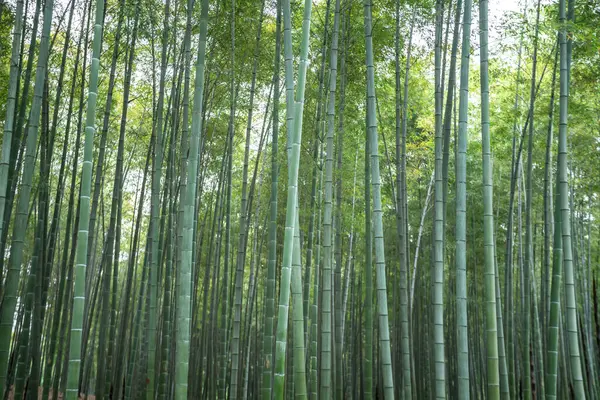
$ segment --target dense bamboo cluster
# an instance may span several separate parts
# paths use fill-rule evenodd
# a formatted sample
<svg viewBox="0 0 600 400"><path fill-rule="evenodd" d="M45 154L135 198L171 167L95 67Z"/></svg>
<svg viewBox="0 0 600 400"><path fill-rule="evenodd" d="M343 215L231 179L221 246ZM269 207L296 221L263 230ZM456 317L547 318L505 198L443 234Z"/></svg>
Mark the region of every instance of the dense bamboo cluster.
<svg viewBox="0 0 600 400"><path fill-rule="evenodd" d="M600 269L599 208L600 64L597 5L573 0L514 2L513 12L502 12L494 2L465 0L404 1L302 0L13 0L0 2L0 114L4 117L0 169L0 382L3 398L18 399L376 399L600 399L600 318L597 281Z"/></svg>

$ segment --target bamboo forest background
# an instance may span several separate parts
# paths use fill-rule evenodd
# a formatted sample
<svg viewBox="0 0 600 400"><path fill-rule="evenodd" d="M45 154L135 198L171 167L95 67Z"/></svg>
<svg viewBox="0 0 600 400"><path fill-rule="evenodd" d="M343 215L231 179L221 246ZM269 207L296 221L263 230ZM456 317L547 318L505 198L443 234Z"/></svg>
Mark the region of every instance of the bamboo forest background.
<svg viewBox="0 0 600 400"><path fill-rule="evenodd" d="M0 117L3 127L0 174L0 385L4 398L17 399L257 399L394 399L600 399L600 318L598 294L600 255L600 36L600 3L592 0L497 2L462 0L226 0L0 0Z"/></svg>

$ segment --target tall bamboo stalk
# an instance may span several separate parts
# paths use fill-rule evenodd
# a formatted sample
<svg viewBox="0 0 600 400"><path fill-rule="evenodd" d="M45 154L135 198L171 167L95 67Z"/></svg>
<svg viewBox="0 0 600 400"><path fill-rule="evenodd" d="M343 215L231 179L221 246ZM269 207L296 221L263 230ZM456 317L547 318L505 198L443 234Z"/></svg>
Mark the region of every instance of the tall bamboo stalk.
<svg viewBox="0 0 600 400"><path fill-rule="evenodd" d="M286 203L286 216L284 242L276 336L276 341L274 390L275 398L280 399L284 397L285 368L290 289L290 285L296 286L292 291L293 302L294 358L294 376L295 396L304 399L307 395L306 386L302 299L302 285L300 271L292 272L295 230L300 228L295 225L298 218L297 214L298 194L297 190L303 115L305 87L308 63L309 40L312 5L311 0L305 0L297 86L294 99L293 60L291 29L291 9L289 0L284 0L283 5L285 77L286 83L286 112L288 144L288 197Z"/></svg>
<svg viewBox="0 0 600 400"><path fill-rule="evenodd" d="M324 255L321 318L321 359L320 398L333 398L333 373L334 367L332 354L333 338L332 316L333 312L332 296L333 284L332 280L333 274L332 264L333 256L332 252L333 242L333 234L332 230L333 218L333 168L336 90L337 85L338 52L340 11L340 0L335 0L334 21L330 53L329 87L327 117L326 151L325 162L324 189L323 251Z"/></svg>
<svg viewBox="0 0 600 400"><path fill-rule="evenodd" d="M443 289L444 271L444 244L443 240L445 228L445 224L443 212L443 191L442 168L443 147L442 128L442 87L441 60L443 9L443 0L436 0L435 57L435 157L434 224L434 243L433 294L432 298L433 314L433 341L435 372L435 398L446 398L446 367L444 333L444 293Z"/></svg>
<svg viewBox="0 0 600 400"><path fill-rule="evenodd" d="M4 355L0 359L0 385L6 391L5 384L6 380L14 314L17 303L17 294L20 274L24 257L23 252L28 219L29 205L34 171L41 111L47 72L49 54L50 36L54 5L53 0L47 0L44 7L42 33L34 86L34 94L30 109L25 154L25 160L14 224L8 264L8 269L4 286L4 295L0 312L0 354Z"/></svg>
<svg viewBox="0 0 600 400"><path fill-rule="evenodd" d="M467 264L466 243L466 165L468 134L468 101L470 57L471 14L472 4L471 0L465 0L463 20L460 84L459 113L459 120L456 159L456 179L457 185L456 194L456 253L455 257L456 263L456 300L457 314L456 318L457 330L458 376L458 393L461 398L469 398L470 389L469 356L469 336L467 306L467 273L466 268Z"/></svg>
<svg viewBox="0 0 600 400"><path fill-rule="evenodd" d="M273 103L273 116L271 150L271 195L270 193L268 259L265 289L265 312L263 348L264 357L263 366L261 396L262 400L270 400L272 395L273 375L274 368L273 357L273 344L275 289L275 281L277 257L277 222L278 188L278 153L279 117L279 93L281 46L281 0L277 0L277 10L275 40L276 42L273 79L275 91L275 95Z"/></svg>
<svg viewBox="0 0 600 400"><path fill-rule="evenodd" d="M179 400L188 398L188 376L191 330L190 324L191 320L191 277L194 266L192 262L193 222L192 214L195 210L196 188L197 183L196 174L198 164L200 135L202 131L202 121L206 48L208 21L208 0L202 0L202 5L199 36L200 42L198 50L193 101L192 122L189 155L187 166L187 180L183 222L184 226L182 249L182 263L179 269L179 291L177 301L177 307L179 315L177 330L177 342L175 380L175 399Z"/></svg>
<svg viewBox="0 0 600 400"><path fill-rule="evenodd" d="M394 393L388 312L383 229L381 193L381 186L378 145L377 126L375 103L375 79L372 30L372 5L370 0L363 1L364 9L364 26L365 32L367 83L367 120L368 138L370 147L371 173L371 186L373 193L373 216L377 289L378 324L380 356L380 362L382 371L384 396L386 400L394 399Z"/></svg>
<svg viewBox="0 0 600 400"><path fill-rule="evenodd" d="M500 399L500 390L498 344L496 309L496 281L494 261L494 228L493 205L493 183L490 138L489 95L488 58L488 0L481 0L479 4L480 48L481 111L481 123L483 170L484 231L484 255L485 271L484 275L485 285L486 313L487 389L487 396L491 399Z"/></svg>
<svg viewBox="0 0 600 400"><path fill-rule="evenodd" d="M567 43L567 27L565 21L565 0L560 0L559 5L559 21L560 25L559 38L560 60L560 79L558 155L558 177L557 182L561 200L557 204L561 211L561 226L563 250L563 261L565 281L566 322L572 384L576 399L585 399L585 392L580 354L576 299L574 278L573 255L571 232L571 208L569 202L569 194L567 168L567 127L569 86L570 60Z"/></svg>

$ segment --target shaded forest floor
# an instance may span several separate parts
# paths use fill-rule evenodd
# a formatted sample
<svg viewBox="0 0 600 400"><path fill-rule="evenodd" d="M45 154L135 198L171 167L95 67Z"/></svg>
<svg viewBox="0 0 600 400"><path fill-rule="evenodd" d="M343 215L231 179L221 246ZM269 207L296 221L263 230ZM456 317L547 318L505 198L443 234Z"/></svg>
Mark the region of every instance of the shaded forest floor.
<svg viewBox="0 0 600 400"><path fill-rule="evenodd" d="M7 397L8 400L14 400L14 386L11 386L11 389ZM82 400L95 400L95 395L91 395L85 396L86 395L78 397ZM43 389L42 387L38 387L38 400L42 400L43 396ZM64 396L62 395L64 394L59 392L57 400L63 400ZM50 391L48 398L48 400L54 400L52 393L52 391Z"/></svg>

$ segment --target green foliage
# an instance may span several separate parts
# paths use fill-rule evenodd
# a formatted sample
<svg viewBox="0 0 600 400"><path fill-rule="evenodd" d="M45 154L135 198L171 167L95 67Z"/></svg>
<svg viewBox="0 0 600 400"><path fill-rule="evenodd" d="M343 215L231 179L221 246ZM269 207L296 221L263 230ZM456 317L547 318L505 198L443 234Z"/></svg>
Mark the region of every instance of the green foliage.
<svg viewBox="0 0 600 400"><path fill-rule="evenodd" d="M13 27L14 27L14 11L9 8L7 4L3 3L0 7L0 99L3 99L0 103L0 114L4 117L6 115L5 100L7 98L9 81L10 59L10 51Z"/></svg>
<svg viewBox="0 0 600 400"><path fill-rule="evenodd" d="M248 117L256 30L260 15L260 0L235 0L235 65L233 67L237 86L237 107L233 120L231 214L214 216L218 200L223 201L222 165L230 126L231 8L227 2L209 1L204 86L196 93L202 99L202 115L197 116L199 172L186 168L190 159L190 138L182 139L183 109L180 90L185 84L182 76L187 1L171 0L168 31L164 32L164 0L140 0L138 41L132 70L132 86L125 128L124 175L121 201L121 247L117 264L117 306L121 307L125 298L131 299L125 324L126 346L123 375L136 377L132 390L138 395L147 388L144 384L148 334L144 313L149 312L144 300L149 290L142 285L142 275L152 260L146 242L153 239L150 229L151 211L158 222L170 216L162 209L162 202L178 211L183 179L198 178L197 191L184 194L186 210L184 225L177 221L176 228L185 226L186 276L190 272L191 317L189 365L180 353L170 353L187 340L180 332L171 332L179 341L166 354L173 354L184 370L174 373L180 398L189 376L195 382L186 389L192 392L208 382L207 398L217 397L211 385L213 370L229 370L230 346L218 346L219 331L214 328L226 303L229 308L234 303L233 283L224 292L222 276L225 257L235 255L239 245L236 239L226 255L224 219L230 218L230 235L237 239L243 219L241 214L246 122ZM345 331L342 365L332 367L353 372L351 355L365 350L366 280L364 275L367 248L364 218L371 218L365 211L366 54L368 47L364 40L364 16L362 2L341 1L341 13L346 25L344 138L342 169L332 167L331 182L339 178L343 183L339 227L319 225L323 217L326 181L317 193L317 202L311 210L313 172L315 166L318 180L324 169L326 125L317 127L317 108L331 108L334 139L340 117L340 93L336 93L328 102L323 97L319 103L319 74L321 69L321 48L328 23L324 71L331 71L330 50L334 13L325 21L327 0L313 1L310 33L305 47L308 48L296 197L298 220L292 221L285 204L293 174L286 152L285 87L280 91L277 152L273 155L278 166L275 174L268 173L272 160L270 156L273 67L275 58L276 5L273 0L265 3L262 37L257 51L256 90L248 151L248 193L253 189L252 209L249 212L245 257L242 261L240 336L236 338L240 392L255 390L266 350L260 346L264 334L264 304L270 301L265 294L268 276L272 279L271 295L285 294L288 282L282 282L281 264L285 255L291 263L294 241L284 243L287 228L299 226L303 276L310 221L314 218L314 247L310 273L336 268L334 260L322 258L337 249L322 250L326 241L320 230L341 229L341 275L345 274L350 256L348 236L352 225L355 229L352 255L357 278L364 281L358 294L357 283L350 287L355 291L356 310L348 310L346 326L352 312L353 318L361 318L357 327ZM480 82L480 45L476 29L471 32L470 66L468 108L464 109L469 122L465 132L467 146L464 160L466 238L465 260L470 378L469 392L474 397L486 388L481 360L487 359L489 343L479 339L485 335L485 271L491 272L490 256L484 248L491 243L483 212L492 204L495 256L503 308L509 299L512 308L503 314L521 312L520 254L525 243L525 225L519 237L517 206L527 200L516 193L513 215L509 215L509 198L513 172L513 149L518 152L525 134L519 161L522 169L516 175L525 188L527 132L524 132L532 123L531 220L533 231L531 280L539 290L535 299L541 314L547 313L542 287L546 284L543 251L558 249L558 244L543 248L544 189L547 128L551 122L556 133L559 125L558 83L553 122L547 118L550 104L552 70L557 48L557 30L562 27L556 2L541 5L536 77L537 79L532 121L526 122L529 114L529 89L533 65L535 6L498 13L497 7L490 10L488 84L489 84L489 133L492 201L484 196L480 114L483 105L478 95L482 87ZM406 170L408 231L408 282L415 280L415 302L409 305L414 365L412 391L419 398L434 394L432 285L435 241L433 203L424 204L435 163L435 1L400 0L400 76L404 76L411 15L415 12L415 38L411 50L410 72L408 77ZM600 219L600 15L594 2L577 0L574 20L564 25L573 44L569 87L568 127L565 134L567 192L571 213L575 305L585 331L580 334L588 349L588 336L594 337L593 301L590 287L600 272L597 261L600 252L597 221ZM49 209L61 184L57 178L61 160L66 162L68 175L72 172L76 131L84 136L86 126L101 126L120 11L125 18L116 61L116 81L107 132L106 155L94 235L99 239L95 249L86 249L96 261L101 258L110 214L111 190L115 178L119 125L123 106L124 79L137 2L125 1L121 10L119 0L107 0L103 17L102 47L96 47L99 63L92 73L99 75L96 105L86 122L90 69L71 76L75 66L76 39L84 28L87 3L76 0L74 30L67 49L62 102L55 104L66 24L58 24L64 5L58 4L50 31L50 42L53 43L48 65L48 98L42 102L42 88L37 88L38 100L51 115L58 108L59 117L50 160ZM381 226L385 253L394 384L400 385L399 322L401 320L397 290L401 279L394 196L396 192L395 113L395 0L372 2L373 92L376 94L374 116L377 125L378 148L370 150L379 155ZM34 246L39 190L44 185L37 171L41 160L37 143L25 146L18 137L15 153L21 148L28 157L32 198L18 205L28 179L17 170L17 196L12 204L13 211L4 225L7 235L0 235L6 253L2 265L2 304L14 299L19 312L26 287L23 271L28 271L33 258L40 255ZM449 398L457 395L456 225L461 222L457 218L457 168L456 154L458 127L459 95L455 89L451 131L445 233L442 246L445 256L437 265L442 265L443 314L447 385L445 385ZM164 161L157 173L154 207L150 198L150 178L146 181L146 195L140 211L138 204L151 137L160 129L166 150L175 131L174 182L168 182ZM9 60L16 1L3 1L0 15L0 125L4 125L9 87ZM304 1L290 2L291 45L294 50L291 79L297 83L302 60L298 55L301 44ZM55 259L47 261L49 285L45 316L58 315L54 286L66 279L65 275L54 266L65 264L71 269L71 254L55 251ZM89 354L98 354L98 311L73 313L76 325L85 330ZM167 251L153 257L157 268L156 326L161 330ZM33 82L23 82L28 58L27 46L19 52L22 56L19 92L30 86L22 132L33 123L26 116L34 109ZM201 1L195 1L192 11L190 52L195 60L201 35ZM59 206L58 244L72 240L73 232L66 232L69 188L66 186ZM103 274L96 269L87 283L79 282L77 297L85 294L87 305L102 303L101 294L94 294L97 281ZM60 158L67 125L66 94L73 83L77 86L65 161ZM101 139L99 132L88 135L86 161L92 162L95 168ZM318 295L336 286L325 288L318 279L315 294L312 280L307 298L321 313L324 302ZM248 316L250 260L255 260L256 294L252 315ZM90 374L81 383L83 392L94 386L97 360L82 355ZM514 236L512 252L513 282L506 282L506 233ZM381 350L371 360L373 368L373 397L382 372ZM563 378L572 379L563 371L560 356L557 365L557 398L567 394ZM160 119L158 108L162 53L165 50L164 103ZM442 43L441 56L445 55L444 75L440 75L448 90L450 43ZM6 317L6 326L18 328L6 337L10 340L21 332L23 316ZM174 283L170 299L171 304L188 302L187 293ZM9 256L15 246L22 246L22 260L13 265L11 278L8 279ZM556 184L558 141L550 143L553 164L548 169ZM139 247L134 258L131 245L136 219L140 213ZM181 250L179 237L173 243L172 276L179 276L177 252ZM81 184L82 153L76 166L74 197L79 198ZM30 2L24 43L30 42L33 3ZM39 58L41 19L33 61L33 76ZM518 350L523 348L521 326L513 326ZM268 205L274 190L280 205L271 214ZM134 266L132 289L127 293L128 265ZM70 388L74 395L81 376L73 371ZM298 295L299 282L290 276L291 295ZM565 337L565 313L562 311L559 340ZM197 67L192 63L189 86L193 90ZM443 29L446 32L449 2L444 2ZM372 299L374 326L377 322L378 300ZM165 197L162 190L171 183L176 194ZM288 354L279 349L279 361L292 355L287 337ZM517 51L522 47L521 73L517 71ZM257 153L262 132L267 131L261 154ZM26 230L14 236L22 221L29 221ZM582 376L591 391L590 374L583 369ZM162 245L167 246L165 231L157 229ZM85 54L91 59L93 30ZM49 376L55 377L62 369L54 364ZM257 165L257 182L250 182L255 164ZM286 376L280 384L290 385L294 376ZM508 218L514 219L513 231L508 233ZM354 200L352 182L356 173L357 188ZM324 87L329 88L329 72L325 72ZM65 299L72 300L72 288L66 290ZM419 239L421 216L425 212L422 234ZM373 330L373 339L378 340L381 331ZM80 87L83 87L83 103L79 104ZM256 255L250 244L257 238ZM417 255L417 272L414 276L413 264ZM360 329L358 337L351 338L354 329ZM267 274L267 264L271 261L274 268ZM163 34L169 39L163 50ZM523 354L516 354L519 363L523 362ZM319 321L318 338L324 325ZM294 333L294 344L302 342ZM269 236L277 239L267 246ZM50 332L41 332L45 341ZM243 388L248 373L248 389ZM313 147L319 149L313 160ZM80 121L77 111L84 110ZM278 255L269 261L269 253ZM65 316L59 322L69 324ZM174 360L166 368L175 368ZM92 15L97 2L92 2Z"/></svg>

